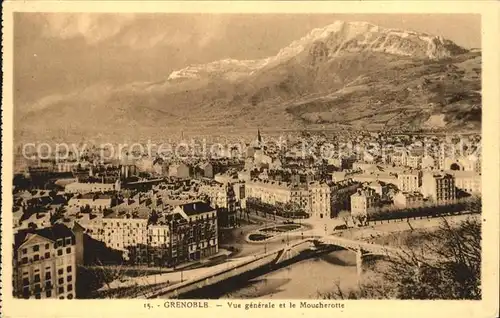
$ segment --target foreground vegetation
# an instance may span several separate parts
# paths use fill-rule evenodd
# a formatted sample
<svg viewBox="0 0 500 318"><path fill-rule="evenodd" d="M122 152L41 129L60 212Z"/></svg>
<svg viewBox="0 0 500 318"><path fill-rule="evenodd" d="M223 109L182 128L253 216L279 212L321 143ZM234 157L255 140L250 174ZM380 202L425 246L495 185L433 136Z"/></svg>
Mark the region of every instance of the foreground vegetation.
<svg viewBox="0 0 500 318"><path fill-rule="evenodd" d="M481 226L479 218L469 218L457 225L452 225L444 218L438 230L419 234L421 244L416 244L409 237L401 248L405 251L394 257L388 258L382 269L376 269L377 278L360 282L359 287L355 289L342 290L338 283L332 292L320 295L325 299L334 299L466 299L477 300L481 299Z"/></svg>

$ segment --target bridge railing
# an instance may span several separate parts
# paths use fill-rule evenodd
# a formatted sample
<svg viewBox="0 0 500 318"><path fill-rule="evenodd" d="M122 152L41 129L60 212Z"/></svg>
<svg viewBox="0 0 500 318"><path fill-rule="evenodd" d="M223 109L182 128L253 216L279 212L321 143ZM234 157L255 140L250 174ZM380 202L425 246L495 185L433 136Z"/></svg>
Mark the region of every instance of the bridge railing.
<svg viewBox="0 0 500 318"><path fill-rule="evenodd" d="M383 254L389 254L401 252L400 249L389 246L353 240L343 238L334 236L325 236L319 239L319 240L325 243L330 244L337 245L345 248L352 249L359 249L367 251L372 252Z"/></svg>

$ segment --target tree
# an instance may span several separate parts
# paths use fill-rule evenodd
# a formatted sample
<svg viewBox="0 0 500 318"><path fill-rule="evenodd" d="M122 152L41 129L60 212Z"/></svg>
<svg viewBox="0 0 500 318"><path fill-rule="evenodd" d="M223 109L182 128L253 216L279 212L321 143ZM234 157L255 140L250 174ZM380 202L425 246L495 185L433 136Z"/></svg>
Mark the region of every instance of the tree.
<svg viewBox="0 0 500 318"><path fill-rule="evenodd" d="M469 299L476 300L481 299L481 224L477 218L469 218L456 226L452 226L445 218L437 231L424 233L418 241L413 237L409 238L403 247L403 252L387 260L388 266L379 271L380 279L361 283L358 289L343 291L336 283L336 290L322 295L324 298L349 299L371 298L380 299L394 298L399 299Z"/></svg>

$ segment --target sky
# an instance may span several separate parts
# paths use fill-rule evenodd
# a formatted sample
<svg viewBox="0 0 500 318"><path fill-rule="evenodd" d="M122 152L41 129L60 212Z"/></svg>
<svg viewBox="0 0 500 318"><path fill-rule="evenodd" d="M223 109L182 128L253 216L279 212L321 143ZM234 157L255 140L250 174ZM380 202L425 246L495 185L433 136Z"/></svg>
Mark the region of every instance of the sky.
<svg viewBox="0 0 500 318"><path fill-rule="evenodd" d="M34 104L47 103L57 99L62 95L85 91L90 86L110 87L136 82L152 82L165 80L171 72L193 64L205 63L225 58L244 59L256 59L275 55L282 48L316 28L321 28L337 20L350 21L365 21L384 27L418 31L443 36L466 48L481 48L481 32L480 15L447 14L302 14L198 14L144 13L139 14L109 13L15 13L14 20L14 102L17 110L28 108Z"/></svg>

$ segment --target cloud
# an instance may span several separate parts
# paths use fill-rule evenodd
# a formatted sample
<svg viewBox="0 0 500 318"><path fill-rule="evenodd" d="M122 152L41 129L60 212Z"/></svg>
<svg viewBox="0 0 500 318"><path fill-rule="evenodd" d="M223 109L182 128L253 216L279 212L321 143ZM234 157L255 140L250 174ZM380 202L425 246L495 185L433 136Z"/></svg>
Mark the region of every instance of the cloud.
<svg viewBox="0 0 500 318"><path fill-rule="evenodd" d="M46 37L52 37L64 39L69 39L77 37L82 37L90 44L95 44L113 37L120 33L123 29L133 23L135 16L134 14L111 14L89 13L59 13L55 14L49 14L45 15L45 23L41 34Z"/></svg>
<svg viewBox="0 0 500 318"><path fill-rule="evenodd" d="M134 49L147 49L160 45L177 46L194 45L200 48L207 47L215 41L224 37L228 20L220 16L214 15L189 15L164 17L163 19L151 19L151 15L147 14L87 13L55 13L43 15L44 21L42 28L42 36L52 38L69 39L81 37L90 45L96 45L107 40L117 45L124 46Z"/></svg>
<svg viewBox="0 0 500 318"><path fill-rule="evenodd" d="M130 30L125 33L120 35L116 42L117 45L124 46L128 47L132 49L140 50L152 48L163 45L167 45L175 47L189 45L193 40L193 35L188 33L184 34L177 30L173 30L172 32L165 31L167 30L152 32L146 32L147 36L140 31L136 30Z"/></svg>
<svg viewBox="0 0 500 318"><path fill-rule="evenodd" d="M117 91L117 88L113 86L100 83L100 84L93 85L79 89L76 89L69 93L63 94L54 94L48 95L37 100L36 101L17 106L16 109L20 114L24 114L47 110L60 105L69 105L77 102L84 103L89 103L104 102L108 99L110 95Z"/></svg>

